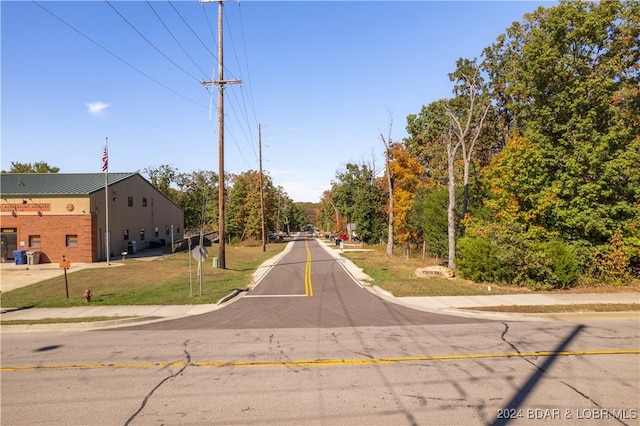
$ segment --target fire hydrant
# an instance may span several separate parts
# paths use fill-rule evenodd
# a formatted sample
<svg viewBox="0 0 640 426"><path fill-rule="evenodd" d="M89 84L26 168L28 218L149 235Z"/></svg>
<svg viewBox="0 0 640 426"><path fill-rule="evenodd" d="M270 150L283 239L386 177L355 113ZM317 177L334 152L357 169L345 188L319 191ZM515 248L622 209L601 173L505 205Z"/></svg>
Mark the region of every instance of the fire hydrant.
<svg viewBox="0 0 640 426"><path fill-rule="evenodd" d="M84 298L87 303L89 303L91 300L91 295L92 297L91 291L90 289L86 289L84 292Z"/></svg>

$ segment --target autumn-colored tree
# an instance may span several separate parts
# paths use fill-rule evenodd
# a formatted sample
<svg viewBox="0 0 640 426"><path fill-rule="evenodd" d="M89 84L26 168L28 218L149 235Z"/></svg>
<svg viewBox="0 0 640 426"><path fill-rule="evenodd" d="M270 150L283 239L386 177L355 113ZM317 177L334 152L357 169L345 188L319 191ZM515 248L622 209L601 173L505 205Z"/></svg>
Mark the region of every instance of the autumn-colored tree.
<svg viewBox="0 0 640 426"><path fill-rule="evenodd" d="M423 186L423 180L425 173L425 168L419 161L417 157L411 155L405 145L401 143L392 143L390 150L390 156L391 160L388 165L388 171L393 177L394 189L393 193L394 221L394 234L396 241L405 245L416 239L416 230L411 227L408 217L414 204L414 201L419 188Z"/></svg>

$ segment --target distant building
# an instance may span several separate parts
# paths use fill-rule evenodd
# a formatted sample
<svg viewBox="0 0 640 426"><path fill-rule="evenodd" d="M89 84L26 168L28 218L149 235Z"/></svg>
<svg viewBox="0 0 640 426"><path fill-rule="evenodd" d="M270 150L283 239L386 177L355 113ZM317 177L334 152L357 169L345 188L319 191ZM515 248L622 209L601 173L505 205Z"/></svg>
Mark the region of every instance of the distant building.
<svg viewBox="0 0 640 426"><path fill-rule="evenodd" d="M0 177L0 235L1 239L0 262L14 261L14 251L20 250L40 252L40 263L61 262L63 255L71 262L95 262L107 259L106 241L106 199L108 204L110 244L110 258L118 257L122 253L171 244L172 239L182 239L184 216L183 210L160 192L138 173L108 173L108 194L105 198L105 173L69 174L2 173Z"/></svg>

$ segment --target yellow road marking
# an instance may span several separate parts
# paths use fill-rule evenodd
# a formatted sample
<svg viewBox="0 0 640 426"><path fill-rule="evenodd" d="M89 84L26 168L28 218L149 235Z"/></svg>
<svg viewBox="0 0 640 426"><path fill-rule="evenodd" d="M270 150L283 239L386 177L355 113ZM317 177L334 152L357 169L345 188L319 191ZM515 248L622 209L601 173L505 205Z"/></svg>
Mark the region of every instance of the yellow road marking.
<svg viewBox="0 0 640 426"><path fill-rule="evenodd" d="M313 290L311 282L311 252L307 241L305 239L305 243L307 255L304 280L305 284L305 296L313 296Z"/></svg>
<svg viewBox="0 0 640 426"><path fill-rule="evenodd" d="M614 355L640 355L640 350L607 350L585 351L545 351L514 353L451 355L417 356L401 357L334 359L300 360L280 361L276 360L254 361L211 361L207 362L139 363L82 364L64 365L0 367L1 372L20 371L47 370L95 369L114 368L150 368L181 367L188 366L208 368L233 367L324 367L357 365L370 365L393 364L406 362L459 360L472 359L540 357L579 356Z"/></svg>

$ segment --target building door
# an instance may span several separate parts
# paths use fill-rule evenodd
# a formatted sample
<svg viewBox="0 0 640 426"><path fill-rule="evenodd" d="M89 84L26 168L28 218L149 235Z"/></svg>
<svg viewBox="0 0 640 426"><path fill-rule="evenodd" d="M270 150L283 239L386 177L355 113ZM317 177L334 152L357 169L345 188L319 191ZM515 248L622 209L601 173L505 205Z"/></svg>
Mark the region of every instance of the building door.
<svg viewBox="0 0 640 426"><path fill-rule="evenodd" d="M0 252L1 262L5 262L8 260L13 260L13 251L17 250L17 229L13 228L2 228L0 234Z"/></svg>

